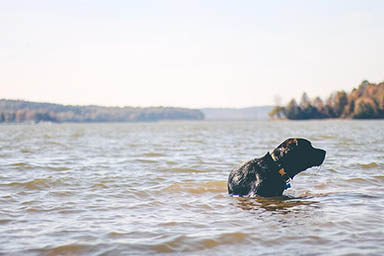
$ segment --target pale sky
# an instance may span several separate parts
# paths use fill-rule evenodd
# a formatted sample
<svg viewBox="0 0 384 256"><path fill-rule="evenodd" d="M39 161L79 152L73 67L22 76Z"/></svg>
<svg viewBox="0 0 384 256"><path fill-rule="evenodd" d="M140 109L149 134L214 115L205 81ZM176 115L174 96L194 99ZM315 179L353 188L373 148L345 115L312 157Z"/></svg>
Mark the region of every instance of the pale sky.
<svg viewBox="0 0 384 256"><path fill-rule="evenodd" d="M104 1L88 0L43 1L37 0L0 0L0 98L17 99L79 105L94 104L110 106L145 106L216 107L243 107L274 104L275 95L280 95L284 104L294 97L299 98L304 91L311 97L320 96L324 98L336 90L350 90L365 79L374 82L384 82L384 1L322 0L282 1L166 0Z"/></svg>

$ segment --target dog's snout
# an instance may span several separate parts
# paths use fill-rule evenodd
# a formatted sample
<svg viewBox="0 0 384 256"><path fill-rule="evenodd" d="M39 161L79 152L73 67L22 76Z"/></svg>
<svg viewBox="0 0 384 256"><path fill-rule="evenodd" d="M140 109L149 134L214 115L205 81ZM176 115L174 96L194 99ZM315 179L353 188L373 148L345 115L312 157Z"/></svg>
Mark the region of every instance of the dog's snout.
<svg viewBox="0 0 384 256"><path fill-rule="evenodd" d="M319 166L323 163L326 155L326 151L321 149L317 149L318 153L318 163L315 165Z"/></svg>

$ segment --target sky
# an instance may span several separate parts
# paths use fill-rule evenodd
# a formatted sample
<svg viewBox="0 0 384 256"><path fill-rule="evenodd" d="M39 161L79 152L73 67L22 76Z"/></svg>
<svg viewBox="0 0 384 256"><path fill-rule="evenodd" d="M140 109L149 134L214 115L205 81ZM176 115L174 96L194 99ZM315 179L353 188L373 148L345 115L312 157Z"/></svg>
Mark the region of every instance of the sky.
<svg viewBox="0 0 384 256"><path fill-rule="evenodd" d="M384 1L364 0L312 0L231 1L221 0L165 0L149 1L110 0L106 1L90 0L43 1L39 0L0 0L0 98L30 100L66 104L84 105L93 104L108 106L172 106L198 108L207 107L243 107L280 104L286 104L293 96L298 100L304 91L311 97L319 96L325 98L337 90L349 91L365 80L378 83L384 80Z"/></svg>

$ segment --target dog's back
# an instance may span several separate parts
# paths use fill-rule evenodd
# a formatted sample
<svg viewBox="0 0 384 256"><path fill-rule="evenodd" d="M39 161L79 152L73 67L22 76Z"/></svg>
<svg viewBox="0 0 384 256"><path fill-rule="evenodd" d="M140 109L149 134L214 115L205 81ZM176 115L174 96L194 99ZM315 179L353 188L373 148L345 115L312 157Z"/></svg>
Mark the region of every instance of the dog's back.
<svg viewBox="0 0 384 256"><path fill-rule="evenodd" d="M277 196L281 195L285 187L285 183L278 173L278 168L268 152L264 157L260 158L256 158L246 162L231 171L228 180L228 190L229 194L237 196L250 196L250 197L258 195L263 196Z"/></svg>

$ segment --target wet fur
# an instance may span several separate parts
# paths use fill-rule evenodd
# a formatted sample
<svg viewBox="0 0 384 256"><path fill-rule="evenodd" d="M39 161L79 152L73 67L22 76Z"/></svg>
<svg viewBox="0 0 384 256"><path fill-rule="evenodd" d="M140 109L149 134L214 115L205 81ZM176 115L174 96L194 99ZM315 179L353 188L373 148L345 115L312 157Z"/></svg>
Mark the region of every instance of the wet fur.
<svg viewBox="0 0 384 256"><path fill-rule="evenodd" d="M324 150L312 147L311 142L305 139L299 138L291 138L286 140L273 150L271 154L269 152L261 158L252 159L235 168L230 172L228 180L228 192L232 195L250 197L258 195L264 197L281 196L289 179L293 179L295 175L313 166L319 166L323 163L326 153Z"/></svg>

